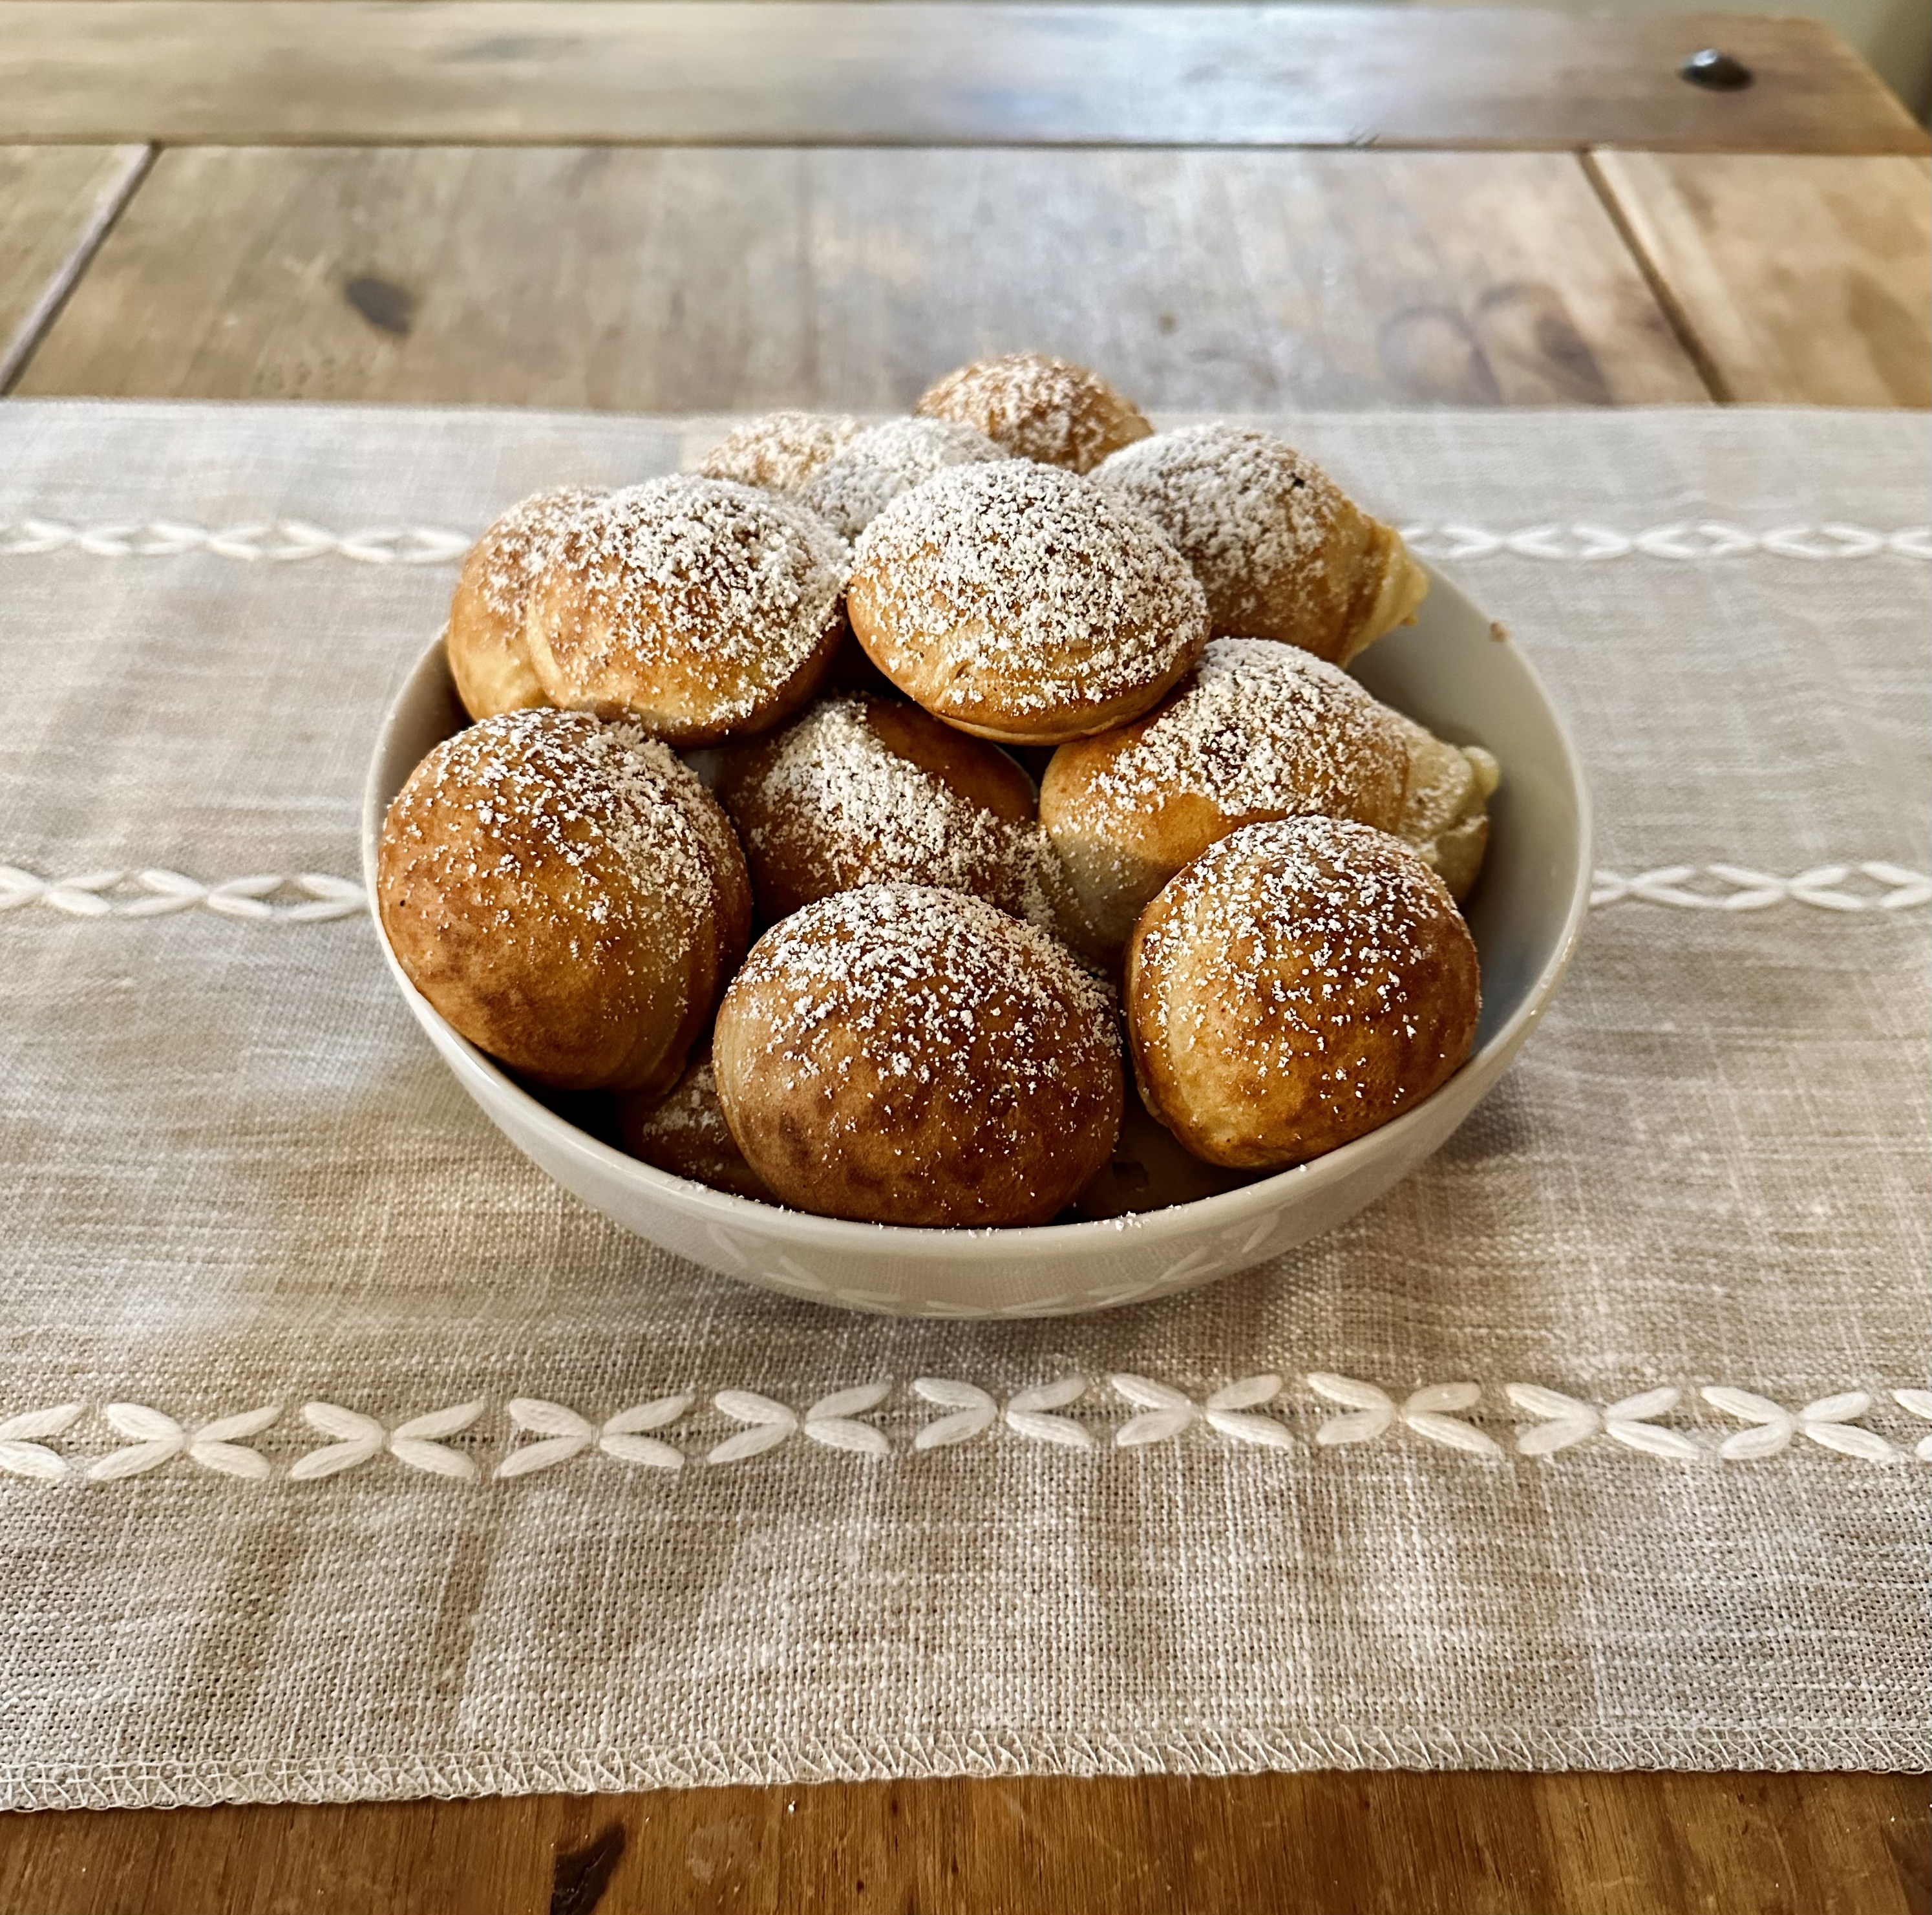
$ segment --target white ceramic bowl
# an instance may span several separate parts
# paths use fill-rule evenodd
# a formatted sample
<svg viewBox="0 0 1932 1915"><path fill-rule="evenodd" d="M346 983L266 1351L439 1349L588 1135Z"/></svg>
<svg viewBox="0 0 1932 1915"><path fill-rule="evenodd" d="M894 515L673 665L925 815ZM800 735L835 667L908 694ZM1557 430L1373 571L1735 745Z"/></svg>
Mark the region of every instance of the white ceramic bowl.
<svg viewBox="0 0 1932 1915"><path fill-rule="evenodd" d="M622 1154L555 1114L453 1030L412 987L383 942L396 984L457 1079L514 1144L565 1187L615 1221L691 1261L760 1286L854 1309L927 1316L1044 1316L1084 1312L1187 1289L1254 1265L1335 1226L1380 1196L1438 1148L1502 1074L1549 1002L1577 941L1588 905L1591 876L1589 805L1574 750L1534 671L1488 618L1434 574L1418 624L1382 639L1358 662L1355 673L1372 691L1444 736L1490 749L1503 767L1486 866L1467 913L1481 959L1484 1002L1475 1051L1464 1067L1430 1098L1378 1130L1316 1160L1220 1196L1138 1217L1004 1230L956 1231L878 1226L807 1215L759 1204L683 1180ZM393 699L376 744L364 794L363 864L373 898L380 830L389 801L423 755L463 724L439 640L422 657Z"/></svg>

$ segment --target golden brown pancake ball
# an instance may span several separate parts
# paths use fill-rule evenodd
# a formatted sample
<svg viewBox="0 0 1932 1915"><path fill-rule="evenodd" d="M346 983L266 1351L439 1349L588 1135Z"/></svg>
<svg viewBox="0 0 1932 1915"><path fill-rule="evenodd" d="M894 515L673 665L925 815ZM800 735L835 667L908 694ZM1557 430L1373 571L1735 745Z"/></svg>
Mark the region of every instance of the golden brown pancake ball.
<svg viewBox="0 0 1932 1915"><path fill-rule="evenodd" d="M521 627L530 590L542 572L557 536L604 495L598 491L568 487L536 494L511 509L484 533L466 559L454 593L445 635L446 653L459 698L472 719L482 719L510 710L540 707L549 702L530 659Z"/></svg>
<svg viewBox="0 0 1932 1915"><path fill-rule="evenodd" d="M1265 640L1216 639L1167 700L1134 725L1059 747L1042 781L1041 821L1070 875L1098 945L1119 949L1144 907L1172 876L1216 840L1249 822L1309 813L1348 817L1391 831L1401 823L1409 764L1408 725L1342 672L1298 650Z"/></svg>
<svg viewBox="0 0 1932 1915"><path fill-rule="evenodd" d="M692 1060L668 1094L660 1097L647 1093L622 1093L616 1100L617 1130L622 1147L628 1154L668 1172L730 1193L765 1202L776 1202L768 1187L746 1162L726 1125L718 1097L709 1046Z"/></svg>
<svg viewBox="0 0 1932 1915"><path fill-rule="evenodd" d="M777 410L751 420L733 431L700 461L696 470L700 476L734 482L784 492L794 492L862 429L860 422L847 416L816 414L796 410Z"/></svg>
<svg viewBox="0 0 1932 1915"><path fill-rule="evenodd" d="M1280 1168L1323 1154L1414 1108L1459 1069L1473 1045L1480 1005L1478 956L1447 887L1414 851L1393 836L1352 821L1302 817L1249 826L1216 842L1175 878L1145 910L1129 945L1125 996L1136 1080L1148 1110L1198 1157L1232 1167Z"/></svg>
<svg viewBox="0 0 1932 1915"><path fill-rule="evenodd" d="M1115 451L1150 434L1152 426L1137 407L1090 369L1050 356L1022 352L973 363L941 377L916 402L919 413L970 425L1018 457L1085 474Z"/></svg>
<svg viewBox="0 0 1932 1915"><path fill-rule="evenodd" d="M1112 456L1094 475L1094 483L1154 518L1187 559L1206 590L1214 636L1261 637L1292 644L1340 665L1396 625L1412 623L1427 587L1426 575L1408 554L1399 533L1363 512L1318 464L1275 437L1258 431L1219 423L1184 428L1143 440Z"/></svg>
<svg viewBox="0 0 1932 1915"><path fill-rule="evenodd" d="M839 601L848 552L843 540L813 513L781 494L730 482L674 476L615 492L586 510L556 540L528 602L524 628L531 662L548 698L558 707L634 721L650 734L677 746L699 746L770 728L804 704L824 677L845 629Z"/></svg>
<svg viewBox="0 0 1932 1915"><path fill-rule="evenodd" d="M744 846L760 920L771 923L818 899L866 884L896 880L964 891L1052 929L1054 923L1040 869L1049 851L1037 823L1031 780L1006 753L898 701L849 695L824 699L782 731L730 749L717 789Z"/></svg>
<svg viewBox="0 0 1932 1915"><path fill-rule="evenodd" d="M1149 710L1192 664L1207 640L1206 599L1185 562L1154 524L1066 471L1017 460L952 467L893 500L858 540L846 600L853 629L874 662L900 690L948 724L1005 744L1054 743L1106 731Z"/></svg>
<svg viewBox="0 0 1932 1915"><path fill-rule="evenodd" d="M608 725L586 715L530 709L485 720L437 746L417 767L387 811L379 858L376 898L389 947L414 985L451 1025L477 1046L536 1082L566 1088L669 1089L745 947L749 928L750 889L740 849L722 810L671 751L627 725Z"/></svg>
<svg viewBox="0 0 1932 1915"><path fill-rule="evenodd" d="M840 893L808 906L764 934L725 995L715 1028L713 1064L724 1116L747 1160L784 1202L822 1214L896 1224L971 1227L1045 1223L1072 1200L1109 1157L1121 1121L1123 1076L1115 1016L1108 996L1051 936L979 899L933 887L880 884Z"/></svg>

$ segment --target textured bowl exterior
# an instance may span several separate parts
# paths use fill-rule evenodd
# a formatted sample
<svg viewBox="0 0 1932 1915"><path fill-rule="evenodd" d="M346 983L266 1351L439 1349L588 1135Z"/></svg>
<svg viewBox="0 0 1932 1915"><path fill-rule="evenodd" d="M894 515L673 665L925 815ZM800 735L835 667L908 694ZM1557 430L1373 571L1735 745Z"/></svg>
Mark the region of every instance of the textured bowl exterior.
<svg viewBox="0 0 1932 1915"><path fill-rule="evenodd" d="M382 939L384 953L403 996L458 1080L512 1142L567 1189L615 1221L692 1262L764 1287L845 1307L928 1317L1073 1314L1184 1290L1251 1266L1334 1227L1375 1200L1440 1146L1505 1070L1550 1000L1576 944L1588 907L1592 868L1589 803L1574 748L1532 668L1463 596L1434 574L1418 623L1384 637L1357 662L1354 674L1377 695L1453 740L1486 746L1503 765L1484 873L1466 911L1482 962L1484 1006L1474 1053L1460 1072L1424 1103L1371 1134L1312 1162L1222 1195L1137 1217L991 1232L941 1231L865 1224L781 1211L689 1182L622 1154L554 1114L450 1028L411 986ZM364 793L363 867L373 895L381 824L389 800L424 753L462 724L439 639L398 690L379 736Z"/></svg>

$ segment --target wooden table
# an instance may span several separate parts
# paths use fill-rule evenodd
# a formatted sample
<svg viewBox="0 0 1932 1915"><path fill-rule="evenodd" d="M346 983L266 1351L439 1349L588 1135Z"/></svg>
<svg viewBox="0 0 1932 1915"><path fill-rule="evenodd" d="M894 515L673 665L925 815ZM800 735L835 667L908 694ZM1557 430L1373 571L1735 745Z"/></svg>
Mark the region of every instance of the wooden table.
<svg viewBox="0 0 1932 1915"><path fill-rule="evenodd" d="M721 412L781 403L893 410L947 367L987 350L1036 345L1091 362L1154 408L1760 402L1932 405L1927 138L1854 55L1812 23L1718 17L1585 22L1529 12L658 0L0 0L0 386L19 393L484 402ZM0 1818L0 1908L46 1911L752 1910L819 1907L940 1910L1773 1910L1874 1915L1932 1909L1923 1781L1884 1776L1355 1775L956 1781L356 1806ZM1685 55L1710 44L1744 62L1754 85L1708 92L1676 76Z"/></svg>

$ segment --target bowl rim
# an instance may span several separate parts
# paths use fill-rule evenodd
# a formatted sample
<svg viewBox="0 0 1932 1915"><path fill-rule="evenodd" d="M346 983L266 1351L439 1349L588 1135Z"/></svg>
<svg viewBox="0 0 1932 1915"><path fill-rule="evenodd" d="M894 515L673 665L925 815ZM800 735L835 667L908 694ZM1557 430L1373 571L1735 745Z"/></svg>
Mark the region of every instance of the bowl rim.
<svg viewBox="0 0 1932 1915"><path fill-rule="evenodd" d="M1129 1234L1150 1244L1239 1223L1346 1181L1370 1156L1401 1149L1404 1139L1433 1121L1442 1100L1460 1097L1467 1109L1499 1078L1546 1009L1580 944L1593 885L1594 820L1589 792L1570 730L1531 660L1511 641L1517 665L1527 674L1558 739L1576 811L1580 857L1558 940L1515 1010L1444 1083L1410 1110L1334 1151L1228 1191L1153 1211L1109 1218L1021 1226L918 1226L829 1217L759 1202L676 1175L620 1151L556 1114L448 1023L413 986L391 948L379 911L376 864L387 801L377 790L392 737L423 676L446 665L441 630L392 692L376 740L363 789L362 854L370 915L386 964L408 1003L471 1091L514 1107L520 1121L553 1144L706 1224L782 1232L804 1247L972 1262L1048 1257ZM1481 616L1468 598L1429 566L1432 590Z"/></svg>

